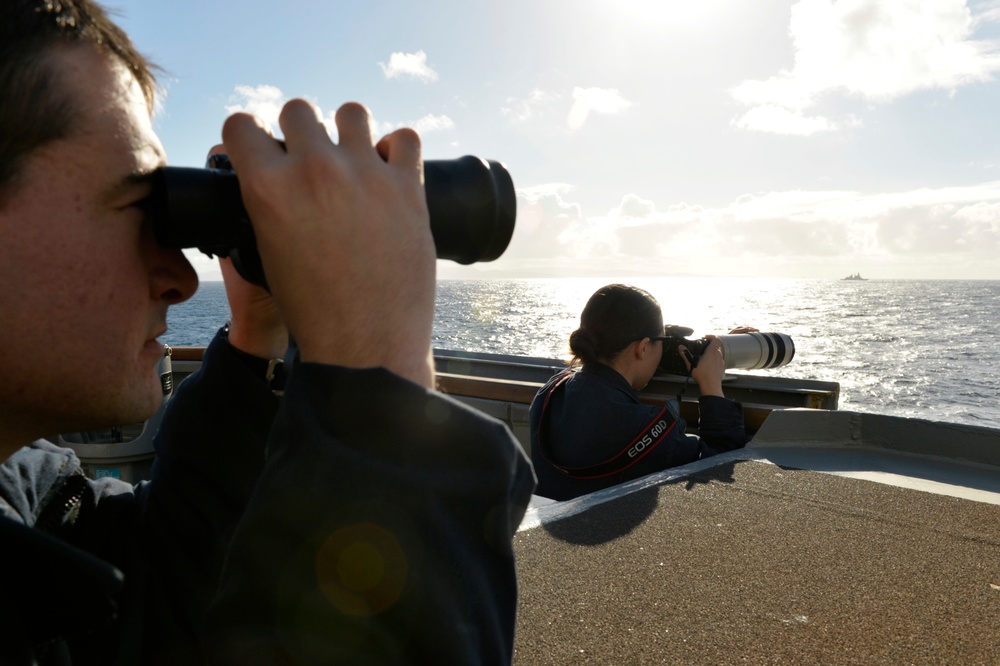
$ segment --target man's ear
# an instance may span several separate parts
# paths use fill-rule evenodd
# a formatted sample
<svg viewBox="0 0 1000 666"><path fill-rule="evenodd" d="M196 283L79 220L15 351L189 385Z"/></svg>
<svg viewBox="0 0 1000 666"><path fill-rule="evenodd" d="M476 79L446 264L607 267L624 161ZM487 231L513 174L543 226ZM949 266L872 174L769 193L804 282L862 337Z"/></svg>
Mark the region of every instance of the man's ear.
<svg viewBox="0 0 1000 666"><path fill-rule="evenodd" d="M634 353L637 360L643 360L649 351L651 345L651 341L648 337L635 342L635 349Z"/></svg>

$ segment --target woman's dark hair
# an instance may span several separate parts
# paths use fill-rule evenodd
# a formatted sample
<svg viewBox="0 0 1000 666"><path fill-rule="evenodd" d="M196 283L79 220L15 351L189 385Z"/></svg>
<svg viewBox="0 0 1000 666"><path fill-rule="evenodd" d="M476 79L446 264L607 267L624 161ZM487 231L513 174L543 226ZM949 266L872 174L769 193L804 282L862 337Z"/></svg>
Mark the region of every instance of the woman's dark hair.
<svg viewBox="0 0 1000 666"><path fill-rule="evenodd" d="M581 363L586 364L612 360L631 343L644 338L663 335L661 307L655 298L643 289L623 284L613 284L601 288L591 296L582 313L580 327L570 335L570 349L574 355L571 364Z"/></svg>
<svg viewBox="0 0 1000 666"><path fill-rule="evenodd" d="M134 75L152 112L157 84L150 65L135 49L127 34L113 22L102 7L91 0L1 0L0 5L0 196L18 172L24 159L41 146L68 135L73 128L75 105L58 73L52 66L49 56L60 46L89 43L104 52L117 57Z"/></svg>

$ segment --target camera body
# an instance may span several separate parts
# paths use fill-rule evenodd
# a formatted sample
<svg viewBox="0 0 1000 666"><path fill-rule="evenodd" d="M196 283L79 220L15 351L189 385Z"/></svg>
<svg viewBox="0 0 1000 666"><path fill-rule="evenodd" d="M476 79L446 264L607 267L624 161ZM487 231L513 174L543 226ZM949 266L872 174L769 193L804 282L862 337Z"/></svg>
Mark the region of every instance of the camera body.
<svg viewBox="0 0 1000 666"><path fill-rule="evenodd" d="M771 333L752 332L717 336L721 341L726 368L757 369L770 369L784 366L793 359L795 351L794 342L789 336L781 333ZM658 369L659 373L687 376L691 375L677 347L685 347L691 354L694 367L711 342L708 338L689 339L694 330L689 328L675 325L664 326L663 354Z"/></svg>
<svg viewBox="0 0 1000 666"><path fill-rule="evenodd" d="M241 275L250 282L268 288L250 220L242 201L237 175L223 156L213 156L209 163L212 168L161 167L153 175L149 209L157 242L164 247L184 249L196 247L209 256L230 257ZM429 160L424 162L424 189L438 258L449 259L464 264L497 259L505 251L513 233L516 215L516 195L510 175L502 164L472 156L466 156L452 160Z"/></svg>
<svg viewBox="0 0 1000 666"><path fill-rule="evenodd" d="M677 347L684 347L690 352L693 359L699 359L711 342L707 338L691 339L687 336L693 335L693 329L686 327L674 325L664 325L663 354L657 371L660 373L687 376L691 375Z"/></svg>

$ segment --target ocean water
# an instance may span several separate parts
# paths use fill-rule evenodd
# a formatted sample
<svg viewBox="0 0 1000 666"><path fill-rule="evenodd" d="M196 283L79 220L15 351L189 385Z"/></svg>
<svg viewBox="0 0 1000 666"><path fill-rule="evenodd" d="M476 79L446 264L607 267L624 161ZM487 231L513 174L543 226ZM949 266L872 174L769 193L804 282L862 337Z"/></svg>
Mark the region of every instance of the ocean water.
<svg viewBox="0 0 1000 666"><path fill-rule="evenodd" d="M692 327L697 335L727 332L739 324L791 335L796 347L795 359L785 367L753 373L841 382L840 409L1000 427L1000 338L993 330L1000 316L1000 281L936 281L685 278L632 278L620 280L647 289L660 301L666 322ZM433 345L438 348L561 358L568 357L567 341L589 296L599 287L617 280L590 279L446 280L439 281ZM222 282L204 283L192 300L172 309L168 319L171 330L162 340L172 345L205 345L229 315Z"/></svg>

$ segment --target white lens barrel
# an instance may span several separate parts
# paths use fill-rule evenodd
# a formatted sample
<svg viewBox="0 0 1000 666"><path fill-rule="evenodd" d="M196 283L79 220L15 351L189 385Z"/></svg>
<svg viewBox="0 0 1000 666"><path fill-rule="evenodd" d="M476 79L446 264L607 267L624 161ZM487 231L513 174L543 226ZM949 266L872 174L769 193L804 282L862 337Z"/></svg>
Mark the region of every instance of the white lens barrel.
<svg viewBox="0 0 1000 666"><path fill-rule="evenodd" d="M793 359L795 350L793 341L789 336L781 333L770 333L752 332L743 334L732 334L718 336L722 342L726 368L757 369L768 369L777 368L785 365Z"/></svg>

